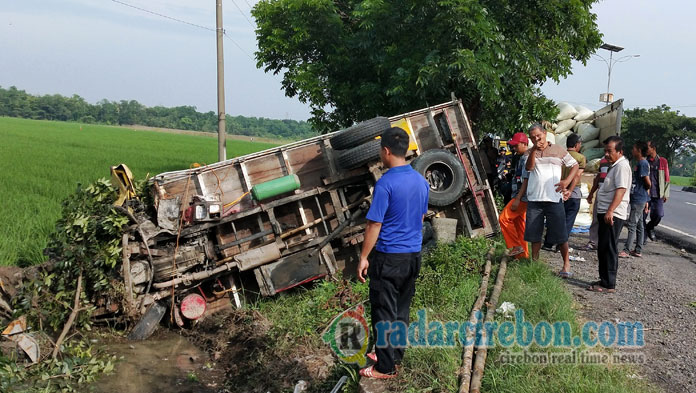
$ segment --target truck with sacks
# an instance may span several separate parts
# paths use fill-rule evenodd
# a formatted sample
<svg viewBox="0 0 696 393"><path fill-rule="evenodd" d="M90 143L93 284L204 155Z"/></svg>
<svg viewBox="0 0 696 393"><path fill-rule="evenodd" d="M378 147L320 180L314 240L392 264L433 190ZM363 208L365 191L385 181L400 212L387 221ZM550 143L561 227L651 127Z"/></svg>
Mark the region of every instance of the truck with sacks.
<svg viewBox="0 0 696 393"><path fill-rule="evenodd" d="M113 169L123 195L121 208L133 223L122 236L123 258L120 272L123 280L123 296L117 302L106 299L97 312L112 318L114 314L139 321L129 336L133 338L146 338L167 312L178 325L183 326L223 307L241 307L248 294L270 296L310 281L344 272L349 276L354 274L363 238L365 218L375 183L385 171L380 161L380 134L389 127L401 127L411 136L407 160L430 184L429 210L424 221L424 242L433 242L439 232L469 236L495 236L499 231L497 209L481 163L471 125L460 101L453 101L396 116L375 118L342 130L197 168L158 174L149 180L150 201L135 200L126 166Z"/></svg>

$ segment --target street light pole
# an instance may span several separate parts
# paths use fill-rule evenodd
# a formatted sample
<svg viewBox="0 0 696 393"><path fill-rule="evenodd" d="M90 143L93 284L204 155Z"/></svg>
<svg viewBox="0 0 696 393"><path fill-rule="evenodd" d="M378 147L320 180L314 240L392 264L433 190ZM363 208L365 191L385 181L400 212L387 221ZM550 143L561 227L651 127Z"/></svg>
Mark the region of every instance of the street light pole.
<svg viewBox="0 0 696 393"><path fill-rule="evenodd" d="M610 56L609 61L597 54L594 55L606 63L608 68L608 74L607 89L606 94L600 94L600 101L603 101L607 104L609 104L611 100L610 85L612 69L615 64L620 62L624 62L636 57L640 57L640 54L633 55L629 55L621 57L615 60L613 58L613 53L622 51L624 48L613 45L607 44L606 43L599 47L606 50L610 51Z"/></svg>

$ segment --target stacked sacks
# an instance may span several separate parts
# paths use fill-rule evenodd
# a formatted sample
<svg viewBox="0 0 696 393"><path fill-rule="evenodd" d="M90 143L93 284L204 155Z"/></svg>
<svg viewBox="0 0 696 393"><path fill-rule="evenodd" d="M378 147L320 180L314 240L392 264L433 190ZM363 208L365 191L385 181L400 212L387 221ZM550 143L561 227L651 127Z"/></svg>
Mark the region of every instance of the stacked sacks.
<svg viewBox="0 0 696 393"><path fill-rule="evenodd" d="M557 105L559 113L553 126L553 139L555 143L565 148L567 138L573 133L578 134L581 138L582 144L581 153L584 154L589 162L594 159L601 158L604 154L600 139L600 128L595 126L594 122L595 116L595 112L590 109L580 105L576 106L566 102L562 102ZM592 169L597 169L592 166L585 172L593 172Z"/></svg>

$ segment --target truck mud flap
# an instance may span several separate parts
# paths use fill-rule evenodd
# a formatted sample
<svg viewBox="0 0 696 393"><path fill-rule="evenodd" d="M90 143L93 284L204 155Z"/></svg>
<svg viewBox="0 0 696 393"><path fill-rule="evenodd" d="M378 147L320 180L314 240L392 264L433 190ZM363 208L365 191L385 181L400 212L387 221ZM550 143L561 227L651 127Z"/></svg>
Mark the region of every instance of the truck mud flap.
<svg viewBox="0 0 696 393"><path fill-rule="evenodd" d="M155 331L166 312L168 307L166 301L160 301L153 304L143 316L128 335L128 340L144 340L150 337Z"/></svg>
<svg viewBox="0 0 696 393"><path fill-rule="evenodd" d="M330 243L310 258L309 255L312 249L308 249L283 258L275 262L253 269L259 286L261 294L265 296L270 296L282 291L327 275L335 274L337 267Z"/></svg>

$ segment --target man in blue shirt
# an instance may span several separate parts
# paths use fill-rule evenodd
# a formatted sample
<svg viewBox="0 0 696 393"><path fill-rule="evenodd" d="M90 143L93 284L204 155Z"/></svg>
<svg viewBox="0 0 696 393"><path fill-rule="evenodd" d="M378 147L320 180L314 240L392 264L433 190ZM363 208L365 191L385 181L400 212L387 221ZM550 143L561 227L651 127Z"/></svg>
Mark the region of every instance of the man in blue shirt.
<svg viewBox="0 0 696 393"><path fill-rule="evenodd" d="M637 160L633 173L633 182L630 195L630 214L627 222L628 230L628 235L624 249L619 255L619 257L626 258L632 255L636 257L641 257L642 246L644 239L644 224L642 219L644 211L647 212L650 196L647 192L651 189L652 181L650 174L650 166L646 158L648 151L648 143L639 141L634 144L632 151L632 156ZM630 252L630 246L636 241L634 250Z"/></svg>
<svg viewBox="0 0 696 393"><path fill-rule="evenodd" d="M410 302L415 292L415 282L419 273L421 260L420 255L422 240L422 224L428 205L429 184L419 173L406 163L405 158L409 143L409 136L403 129L396 127L384 131L381 136L381 148L380 157L385 167L390 169L376 182L372 197L372 203L366 217L367 223L357 274L360 281L365 283L365 276L370 275L369 300L371 304L371 317L373 336L379 341L379 325L383 331L385 326L399 320L408 326ZM390 378L396 376L396 365L401 362L405 348L394 348L389 341L390 332L386 331L386 345L376 345L375 352L367 356L377 363L359 371L362 376L370 378ZM370 260L367 259L374 247L376 249Z"/></svg>

